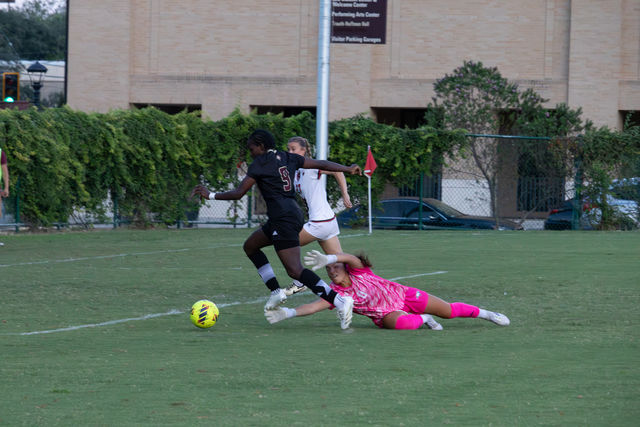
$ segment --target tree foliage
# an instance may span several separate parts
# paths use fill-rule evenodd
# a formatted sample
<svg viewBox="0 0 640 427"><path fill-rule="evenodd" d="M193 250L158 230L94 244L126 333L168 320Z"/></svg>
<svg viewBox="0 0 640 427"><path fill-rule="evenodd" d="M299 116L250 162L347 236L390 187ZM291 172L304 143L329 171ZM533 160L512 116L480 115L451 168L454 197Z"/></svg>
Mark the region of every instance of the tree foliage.
<svg viewBox="0 0 640 427"><path fill-rule="evenodd" d="M439 128L452 129L464 129L470 133L490 135L503 134L549 138L550 142L541 143L533 140L502 143L492 137L477 137L470 140L469 149L476 166L486 181L491 195L491 208L497 216L497 190L501 153L500 149L511 145L512 153L516 151L519 168L539 178L559 178L563 187L564 180L577 180L574 187L579 190L584 183L592 200L603 200L603 212L602 225L606 229L612 222L607 219L606 196L614 176L640 176L640 137L638 127L628 128L621 132L611 130L605 127L595 128L591 121L582 119L582 110L571 108L565 104L558 104L552 109L543 106L547 101L532 89L520 90L517 84L509 82L495 67L485 67L481 62L465 61L461 66L434 83L435 94L426 117L427 122Z"/></svg>
<svg viewBox="0 0 640 427"><path fill-rule="evenodd" d="M0 60L7 62L16 62L20 60L64 60L66 45L66 11L54 0L28 0L19 8L0 10Z"/></svg>
<svg viewBox="0 0 640 427"><path fill-rule="evenodd" d="M531 89L521 90L516 83L510 82L504 78L496 67L486 67L481 62L465 61L462 66L457 68L434 83L435 95L430 106L426 121L447 129L464 129L474 135L492 135L503 134L537 136L561 136L574 135L583 130L580 110L573 110L564 105L558 105L554 112L543 107L544 99ZM490 195L490 206L494 215L498 216L497 189L501 155L501 141L489 136L476 136L469 142L469 151L476 167L487 184ZM524 155L530 164L537 159L541 162L549 162L547 150L540 150L540 144L536 142L522 143L516 148L521 154L527 151Z"/></svg>
<svg viewBox="0 0 640 427"><path fill-rule="evenodd" d="M239 180L239 166L250 161L246 148L246 138L256 127L272 131L281 148L285 150L288 137L299 135L307 136L313 144L316 120L309 112L295 116L243 114L237 111L220 121L202 120L198 112L169 115L153 108L137 110L118 110L107 113L84 113L66 108L55 109L0 110L0 146L7 152L11 174L11 195L20 198L20 213L22 222L36 226L68 221L69 217L78 212L86 213L103 223L108 201L117 202L119 214L140 225L156 222L172 223L187 216L185 212L198 208L188 196L195 183L202 182L217 191L225 190ZM458 132L438 131L428 128L409 131L378 124L362 116L331 123L329 137L331 148L329 159L346 164L364 164L367 145L371 145L379 165L376 175L374 195L381 193L384 181L403 182L415 176L415 172L426 171L447 153L452 155L465 138ZM366 180L361 177L348 177L354 202L366 195ZM338 189L334 188L331 196L337 199Z"/></svg>

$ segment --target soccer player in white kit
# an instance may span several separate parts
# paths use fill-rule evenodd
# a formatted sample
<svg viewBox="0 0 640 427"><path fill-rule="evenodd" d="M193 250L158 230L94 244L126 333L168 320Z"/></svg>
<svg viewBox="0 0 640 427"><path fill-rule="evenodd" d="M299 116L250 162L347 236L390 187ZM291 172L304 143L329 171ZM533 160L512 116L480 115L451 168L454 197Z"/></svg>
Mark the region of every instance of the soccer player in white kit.
<svg viewBox="0 0 640 427"><path fill-rule="evenodd" d="M342 250L338 236L340 232L335 214L327 199L326 186L326 180L321 178L323 174L332 175L338 183L341 191L343 202L346 208L351 208L352 204L348 192L344 173L338 172L323 171L315 169L298 169L295 174L294 183L295 190L304 200L307 206L309 221L304 224L299 236L301 247L314 241L318 241L325 254L341 254ZM311 158L311 147L306 138L295 136L288 140L288 152ZM303 291L307 288L295 279L292 284L284 290L287 296Z"/></svg>

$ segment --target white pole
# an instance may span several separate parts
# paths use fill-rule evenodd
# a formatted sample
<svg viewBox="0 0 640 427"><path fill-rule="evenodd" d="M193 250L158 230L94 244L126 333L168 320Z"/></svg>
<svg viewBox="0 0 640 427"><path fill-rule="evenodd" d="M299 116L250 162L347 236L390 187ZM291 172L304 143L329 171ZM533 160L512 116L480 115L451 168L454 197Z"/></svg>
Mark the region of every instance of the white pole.
<svg viewBox="0 0 640 427"><path fill-rule="evenodd" d="M330 60L330 50L331 0L320 0L319 21L318 50L317 86L316 130L316 149L317 147L316 159L323 160L327 160L328 150L328 112L329 90Z"/></svg>
<svg viewBox="0 0 640 427"><path fill-rule="evenodd" d="M372 234L372 216L371 209L372 205L371 200L371 177L368 177L368 205L369 225L369 234Z"/></svg>
<svg viewBox="0 0 640 427"><path fill-rule="evenodd" d="M369 173L367 177L368 179L368 208L369 230L369 234L372 234L372 212L371 191L371 173ZM370 150L370 146L368 146L367 151L367 156Z"/></svg>

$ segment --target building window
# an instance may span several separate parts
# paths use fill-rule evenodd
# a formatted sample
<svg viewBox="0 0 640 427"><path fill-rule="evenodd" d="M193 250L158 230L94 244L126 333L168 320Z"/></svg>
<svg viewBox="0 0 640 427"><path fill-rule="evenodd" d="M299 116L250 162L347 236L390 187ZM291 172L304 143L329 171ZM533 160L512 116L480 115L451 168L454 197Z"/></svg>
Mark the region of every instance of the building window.
<svg viewBox="0 0 640 427"><path fill-rule="evenodd" d="M188 112L200 111L202 108L201 104L164 104L142 103L133 103L132 106L139 109L149 107L153 107L168 114L172 115L180 113L186 110Z"/></svg>
<svg viewBox="0 0 640 427"><path fill-rule="evenodd" d="M268 106L252 105L250 109L260 115L271 113L272 114L278 114L282 113L284 118L298 115L305 111L310 112L315 118L316 114L316 106Z"/></svg>
<svg viewBox="0 0 640 427"><path fill-rule="evenodd" d="M623 127L625 124L630 127L636 126L640 126L640 111L626 111L622 110L624 111L620 111Z"/></svg>
<svg viewBox="0 0 640 427"><path fill-rule="evenodd" d="M428 109L424 108L372 108L372 110L377 122L380 123L397 127L402 128L416 129L426 124L425 115Z"/></svg>

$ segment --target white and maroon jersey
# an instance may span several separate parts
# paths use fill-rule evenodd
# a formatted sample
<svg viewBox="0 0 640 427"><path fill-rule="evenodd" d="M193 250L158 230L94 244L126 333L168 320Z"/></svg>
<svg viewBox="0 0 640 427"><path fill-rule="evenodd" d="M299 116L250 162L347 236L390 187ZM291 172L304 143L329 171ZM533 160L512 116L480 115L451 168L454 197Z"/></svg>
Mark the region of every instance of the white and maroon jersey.
<svg viewBox="0 0 640 427"><path fill-rule="evenodd" d="M295 174L294 185L296 192L300 194L305 201L307 206L310 221L324 221L332 219L335 215L327 200L325 179L321 179L321 174L319 170L315 169L298 169Z"/></svg>
<svg viewBox="0 0 640 427"><path fill-rule="evenodd" d="M360 269L352 268L347 265L346 267L352 283L351 287L342 287L332 282L329 286L334 290L340 294L349 296L353 298L354 302L353 312L369 317L377 326L382 327L382 318L391 312L403 310L407 287L375 275L369 267L365 267Z"/></svg>

